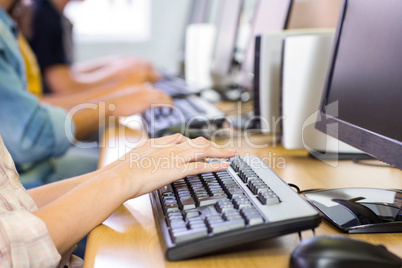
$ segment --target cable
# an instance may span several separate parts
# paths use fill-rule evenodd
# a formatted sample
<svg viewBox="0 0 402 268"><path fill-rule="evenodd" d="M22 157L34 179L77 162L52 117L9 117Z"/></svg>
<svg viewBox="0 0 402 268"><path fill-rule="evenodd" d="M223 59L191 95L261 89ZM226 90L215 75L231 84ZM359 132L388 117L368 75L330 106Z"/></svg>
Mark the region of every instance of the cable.
<svg viewBox="0 0 402 268"><path fill-rule="evenodd" d="M300 190L300 188L296 185L292 183L288 183L289 186L296 189L296 192L299 194L303 194L309 192L317 191L321 190L325 190L326 189L318 188L312 189Z"/></svg>
<svg viewBox="0 0 402 268"><path fill-rule="evenodd" d="M288 183L289 186L293 188L295 188L297 193L300 194L301 190L300 189L297 185L290 183Z"/></svg>

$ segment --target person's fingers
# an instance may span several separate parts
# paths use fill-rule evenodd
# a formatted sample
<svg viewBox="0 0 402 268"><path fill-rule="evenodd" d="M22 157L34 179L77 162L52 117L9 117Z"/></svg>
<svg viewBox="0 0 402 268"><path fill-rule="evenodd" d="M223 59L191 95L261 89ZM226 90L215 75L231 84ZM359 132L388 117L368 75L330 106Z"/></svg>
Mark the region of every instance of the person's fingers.
<svg viewBox="0 0 402 268"><path fill-rule="evenodd" d="M216 144L202 137L194 139L189 139L175 146L174 150L181 155L181 157L190 161L198 161L203 160L206 158L229 158L234 156L237 154L236 150L228 150L220 147Z"/></svg>
<svg viewBox="0 0 402 268"><path fill-rule="evenodd" d="M153 78L154 76L155 81L157 81L161 79L162 79L162 75L158 72L154 70L152 70L151 74Z"/></svg>
<svg viewBox="0 0 402 268"><path fill-rule="evenodd" d="M148 70L146 74L147 74L147 81L148 81L153 84L157 82L157 81L161 79L161 76L153 70Z"/></svg>
<svg viewBox="0 0 402 268"><path fill-rule="evenodd" d="M115 97L117 97L128 96L137 94L141 92L141 88L140 86L136 86L134 87L127 87L122 89L118 91L113 93L112 95Z"/></svg>
<svg viewBox="0 0 402 268"><path fill-rule="evenodd" d="M188 163L184 165L182 171L181 171L183 176L195 175L198 174L214 172L218 172L224 170L225 170L229 167L229 163L225 162L215 162L211 163L199 162L191 162L193 163Z"/></svg>
<svg viewBox="0 0 402 268"><path fill-rule="evenodd" d="M168 144L180 144L185 142L189 140L190 139L186 137L179 133L178 133L176 134L175 134L159 138L155 139L153 139L154 143L155 144L159 145ZM152 138L150 141L152 142Z"/></svg>
<svg viewBox="0 0 402 268"><path fill-rule="evenodd" d="M188 141L182 145L181 145L179 149L182 151L195 148L200 149L211 147L211 146L219 148L218 147L218 145L210 141L203 137L198 137L198 138L186 140Z"/></svg>
<svg viewBox="0 0 402 268"><path fill-rule="evenodd" d="M168 148L181 143L185 142L190 139L186 137L179 133L175 134L159 138L151 139L149 139L145 142L141 144L138 148L146 148L159 149Z"/></svg>
<svg viewBox="0 0 402 268"><path fill-rule="evenodd" d="M169 96L165 94L162 92L157 91L150 94L153 94L150 99L154 107L168 107L173 105L173 99Z"/></svg>
<svg viewBox="0 0 402 268"><path fill-rule="evenodd" d="M175 134L159 138L149 139L143 141L136 146L131 152L135 153L136 152L141 152L150 149L157 149L168 148L177 144L180 144L190 139L186 137L179 133L178 133L176 134Z"/></svg>
<svg viewBox="0 0 402 268"><path fill-rule="evenodd" d="M238 153L234 150L230 150L222 149L212 146L205 148L192 148L182 152L180 155L189 162L198 161L203 161L207 158L229 158L233 157Z"/></svg>

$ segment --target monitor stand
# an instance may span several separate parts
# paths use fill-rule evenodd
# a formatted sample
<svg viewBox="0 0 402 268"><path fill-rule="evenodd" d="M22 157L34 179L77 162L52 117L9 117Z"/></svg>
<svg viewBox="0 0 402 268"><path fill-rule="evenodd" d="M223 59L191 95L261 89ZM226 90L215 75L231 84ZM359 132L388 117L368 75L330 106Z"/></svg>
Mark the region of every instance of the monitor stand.
<svg viewBox="0 0 402 268"><path fill-rule="evenodd" d="M256 127L255 121L253 120L254 114L251 112L248 113L240 114L229 115L228 118L232 124L234 128L241 130L251 129L255 129Z"/></svg>
<svg viewBox="0 0 402 268"><path fill-rule="evenodd" d="M210 90L214 90L217 94L219 94L221 102L222 101L242 101L247 100L251 97L249 97L249 93L245 92L244 90L237 85L227 85L229 86L219 87L215 87Z"/></svg>
<svg viewBox="0 0 402 268"><path fill-rule="evenodd" d="M320 160L352 160L356 162L360 160L367 160L376 159L371 156L367 154L363 153L340 153L322 152L318 152L319 156L319 158L317 157L313 154L309 153L309 157Z"/></svg>
<svg viewBox="0 0 402 268"><path fill-rule="evenodd" d="M402 190L391 190L371 188L343 188L337 189L320 190L305 192L304 195L309 202L321 212L324 218L342 231L348 233L379 233L402 232L402 211L398 201L402 194Z"/></svg>

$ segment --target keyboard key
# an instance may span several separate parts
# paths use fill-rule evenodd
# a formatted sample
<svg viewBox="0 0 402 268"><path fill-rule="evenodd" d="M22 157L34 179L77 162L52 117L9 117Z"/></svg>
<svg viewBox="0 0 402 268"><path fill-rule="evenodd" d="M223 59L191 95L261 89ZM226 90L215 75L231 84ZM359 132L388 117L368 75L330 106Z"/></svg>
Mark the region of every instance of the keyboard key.
<svg viewBox="0 0 402 268"><path fill-rule="evenodd" d="M216 205L215 204L215 208L216 208L218 212L222 213L227 210L230 209L234 209L234 206L232 202L228 201L221 200L223 201L218 201Z"/></svg>
<svg viewBox="0 0 402 268"><path fill-rule="evenodd" d="M189 210L184 210L184 212L183 212L186 219L197 217L200 215L200 211L199 213L198 209L187 209Z"/></svg>
<svg viewBox="0 0 402 268"><path fill-rule="evenodd" d="M198 229L189 229L191 230L185 229L181 229L171 230L171 233L172 239L174 243L182 243L187 241L196 239L204 237L208 235L207 229L206 228L204 229L200 228Z"/></svg>
<svg viewBox="0 0 402 268"><path fill-rule="evenodd" d="M235 188L227 189L227 191L226 192L229 197L232 198L239 196L243 196L244 191L241 189L239 188L241 187L237 187Z"/></svg>
<svg viewBox="0 0 402 268"><path fill-rule="evenodd" d="M205 197L197 198L197 205L201 207L204 206L213 205L217 203L218 201L222 201L227 200L226 194L225 196L215 196L209 197L211 196Z"/></svg>
<svg viewBox="0 0 402 268"><path fill-rule="evenodd" d="M174 195L173 190L170 184L168 185L167 185L163 187L158 190L161 196L172 196Z"/></svg>
<svg viewBox="0 0 402 268"><path fill-rule="evenodd" d="M166 214L169 214L167 213L172 212L179 211L179 207L176 201L174 200L165 200L163 204L164 209Z"/></svg>
<svg viewBox="0 0 402 268"><path fill-rule="evenodd" d="M191 209L196 207L195 204L195 203L194 199L190 196L185 196L187 197L182 197L180 198L181 208L182 210L186 210Z"/></svg>
<svg viewBox="0 0 402 268"><path fill-rule="evenodd" d="M186 228L184 229L188 228L186 226L186 222L182 220L180 221L174 221L170 222L170 227L174 229L183 229Z"/></svg>
<svg viewBox="0 0 402 268"><path fill-rule="evenodd" d="M260 216L254 215L252 216L251 216L247 218L246 219L246 223L250 226L256 225L264 223L264 221L262 217Z"/></svg>
<svg viewBox="0 0 402 268"><path fill-rule="evenodd" d="M209 231L213 234L218 234L224 232L241 228L245 226L244 220L235 220L231 221L228 221L212 223L213 224L209 225Z"/></svg>
<svg viewBox="0 0 402 268"><path fill-rule="evenodd" d="M261 192L258 196L258 198L264 206L265 205L271 205L280 203L280 201L278 197L272 192Z"/></svg>
<svg viewBox="0 0 402 268"><path fill-rule="evenodd" d="M193 224L204 223L204 218L201 216L197 216L199 217L195 217L187 219L187 221L189 224Z"/></svg>
<svg viewBox="0 0 402 268"><path fill-rule="evenodd" d="M174 221L176 222L183 221L183 218L180 212L180 215L174 215L170 216L169 214L168 219L169 222L174 222Z"/></svg>

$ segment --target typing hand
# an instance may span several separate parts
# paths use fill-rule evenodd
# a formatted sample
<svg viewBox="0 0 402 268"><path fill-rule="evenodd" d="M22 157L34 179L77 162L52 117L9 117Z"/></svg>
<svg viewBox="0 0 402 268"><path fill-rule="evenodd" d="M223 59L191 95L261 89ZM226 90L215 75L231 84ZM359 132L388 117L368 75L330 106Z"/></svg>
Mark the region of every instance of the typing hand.
<svg viewBox="0 0 402 268"><path fill-rule="evenodd" d="M220 171L225 169L230 165L225 162L221 163L219 162L209 163L205 162L205 158L229 158L236 155L235 150L228 150L220 148L214 143L202 138L193 139L193 140L185 138L180 135L176 135L154 140L158 146L150 144L139 149L135 149L127 155L125 160L120 160L119 163L114 165L111 171L127 179L128 189L131 191L129 195L132 197L136 197L160 188L174 181L190 175Z"/></svg>

